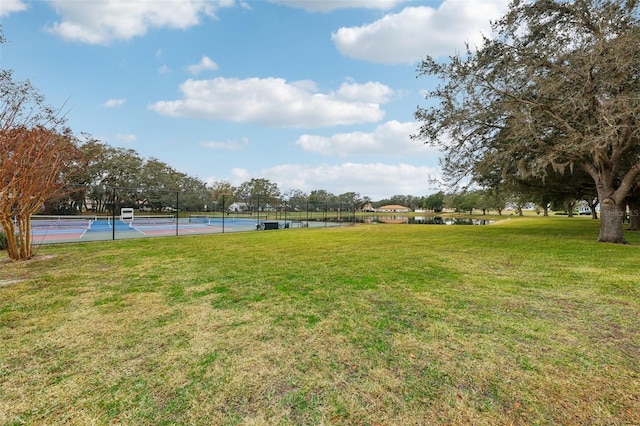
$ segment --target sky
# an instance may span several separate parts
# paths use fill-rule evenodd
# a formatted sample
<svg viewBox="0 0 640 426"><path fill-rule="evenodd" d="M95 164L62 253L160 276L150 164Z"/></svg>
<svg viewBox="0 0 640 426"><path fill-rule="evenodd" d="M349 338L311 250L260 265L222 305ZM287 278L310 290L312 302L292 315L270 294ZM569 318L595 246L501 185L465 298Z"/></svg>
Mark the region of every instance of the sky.
<svg viewBox="0 0 640 426"><path fill-rule="evenodd" d="M112 146L133 149L145 159L156 158L179 171L207 182L226 181L236 186L253 178L264 178L276 183L282 192L324 190L337 195L352 191L376 201L399 195L423 196L440 190L429 179L439 175L437 150L409 137L420 127L413 116L418 106L429 106L423 94L438 84L432 77L418 77L417 66L427 55L442 60L465 49L465 43L479 47L483 35L491 35L490 22L505 13L509 0L99 0L0 0L0 23L7 42L0 46L0 68L14 71L14 81L30 80L50 105L61 109L75 134L86 133Z"/></svg>

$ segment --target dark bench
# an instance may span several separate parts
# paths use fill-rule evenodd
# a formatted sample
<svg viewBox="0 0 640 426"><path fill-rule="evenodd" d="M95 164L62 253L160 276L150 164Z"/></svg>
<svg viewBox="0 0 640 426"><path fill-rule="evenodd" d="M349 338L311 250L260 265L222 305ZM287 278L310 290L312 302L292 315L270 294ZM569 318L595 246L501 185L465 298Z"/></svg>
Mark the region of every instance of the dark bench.
<svg viewBox="0 0 640 426"><path fill-rule="evenodd" d="M279 229L280 225L278 221L263 221L258 224L257 229L260 230L266 230Z"/></svg>

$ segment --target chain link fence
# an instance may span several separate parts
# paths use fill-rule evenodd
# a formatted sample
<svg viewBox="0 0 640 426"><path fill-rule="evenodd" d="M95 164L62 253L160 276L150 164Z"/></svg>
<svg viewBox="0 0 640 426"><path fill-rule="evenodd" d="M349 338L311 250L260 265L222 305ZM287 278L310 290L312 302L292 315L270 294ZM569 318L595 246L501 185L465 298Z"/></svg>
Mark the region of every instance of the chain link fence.
<svg viewBox="0 0 640 426"><path fill-rule="evenodd" d="M32 240L34 244L65 242L108 240L162 236L174 236L300 228L342 226L353 224L356 220L356 208L354 204L299 198L291 200L259 195L241 198L230 194L215 194L208 191L193 192L137 188L99 186L79 188L63 199L49 203L41 213L32 217Z"/></svg>

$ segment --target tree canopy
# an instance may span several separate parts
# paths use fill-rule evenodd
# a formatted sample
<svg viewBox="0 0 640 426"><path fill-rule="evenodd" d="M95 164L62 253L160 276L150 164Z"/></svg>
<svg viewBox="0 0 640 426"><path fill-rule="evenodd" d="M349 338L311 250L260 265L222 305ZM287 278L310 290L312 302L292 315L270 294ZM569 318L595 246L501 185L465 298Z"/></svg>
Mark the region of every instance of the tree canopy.
<svg viewBox="0 0 640 426"><path fill-rule="evenodd" d="M623 242L622 221L626 198L634 186L640 170L640 151L638 122L640 109L640 29L637 0L578 0L570 1L540 0L532 2L514 0L505 15L493 24L494 36L485 38L482 46L451 57L441 64L429 56L418 66L419 75L435 75L441 83L426 95L427 100L436 102L427 108L419 107L415 115L422 125L414 137L444 150L443 167L452 179L476 175L488 169L498 170L503 177L510 175L522 179L534 177L543 182L549 171L568 173L580 168L591 177L601 203L600 241Z"/></svg>
<svg viewBox="0 0 640 426"><path fill-rule="evenodd" d="M276 206L279 202L281 194L277 184L263 178L252 178L252 179L241 184L237 189L235 194L237 198L246 203L251 211L254 207L253 203L260 203L259 209L269 206L272 208Z"/></svg>

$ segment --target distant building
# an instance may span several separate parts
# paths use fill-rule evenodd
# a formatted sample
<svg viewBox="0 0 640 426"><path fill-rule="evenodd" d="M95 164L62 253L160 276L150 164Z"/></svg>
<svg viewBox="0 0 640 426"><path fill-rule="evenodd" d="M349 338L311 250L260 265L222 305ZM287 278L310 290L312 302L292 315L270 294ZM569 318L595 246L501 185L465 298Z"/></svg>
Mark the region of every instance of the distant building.
<svg viewBox="0 0 640 426"><path fill-rule="evenodd" d="M392 212L396 212L400 213L401 212L403 213L410 212L410 208L399 205L386 205L380 207L376 209L376 212L385 212L383 213Z"/></svg>
<svg viewBox="0 0 640 426"><path fill-rule="evenodd" d="M234 202L228 207L228 211L231 212L242 212L246 210L247 210L247 204L243 202Z"/></svg>
<svg viewBox="0 0 640 426"><path fill-rule="evenodd" d="M586 200L581 200L576 204L576 208L579 214L582 215L591 215L592 211L589 205ZM597 207L596 210L598 210Z"/></svg>
<svg viewBox="0 0 640 426"><path fill-rule="evenodd" d="M362 207L362 211L365 212L374 212L377 210L370 204L372 203L367 203Z"/></svg>

